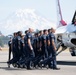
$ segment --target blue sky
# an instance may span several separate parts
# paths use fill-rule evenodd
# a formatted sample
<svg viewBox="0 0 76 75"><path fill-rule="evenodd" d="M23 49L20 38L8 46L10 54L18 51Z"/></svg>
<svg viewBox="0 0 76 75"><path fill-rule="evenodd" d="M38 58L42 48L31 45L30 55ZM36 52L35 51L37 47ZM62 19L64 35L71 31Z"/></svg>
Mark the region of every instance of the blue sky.
<svg viewBox="0 0 76 75"><path fill-rule="evenodd" d="M56 5L56 0L0 0L0 21L2 21L6 18L11 14L17 10L20 9L30 8L35 9L43 16L50 20L51 21L57 22L57 14L56 10L57 12ZM60 3L62 12L63 18L66 22L70 23L70 22L72 19L74 13L76 9L76 0L60 0Z"/></svg>

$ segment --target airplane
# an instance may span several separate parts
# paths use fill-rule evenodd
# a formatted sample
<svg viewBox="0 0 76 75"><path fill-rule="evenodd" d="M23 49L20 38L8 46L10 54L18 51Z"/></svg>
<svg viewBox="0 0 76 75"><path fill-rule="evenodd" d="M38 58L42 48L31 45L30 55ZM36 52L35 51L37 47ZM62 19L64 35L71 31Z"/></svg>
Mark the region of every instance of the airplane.
<svg viewBox="0 0 76 75"><path fill-rule="evenodd" d="M74 16L71 23L69 24L68 24L63 20L62 16L61 7L60 9L60 4L59 0L57 0L57 8L58 6L57 10L58 14L57 12L59 21L57 22L59 22L57 27L55 35L56 33L57 35L56 34L57 42L57 55L60 54L60 53L68 48L69 48L69 50L72 56L76 56L76 12L75 10ZM62 47L62 48L60 51L59 48Z"/></svg>

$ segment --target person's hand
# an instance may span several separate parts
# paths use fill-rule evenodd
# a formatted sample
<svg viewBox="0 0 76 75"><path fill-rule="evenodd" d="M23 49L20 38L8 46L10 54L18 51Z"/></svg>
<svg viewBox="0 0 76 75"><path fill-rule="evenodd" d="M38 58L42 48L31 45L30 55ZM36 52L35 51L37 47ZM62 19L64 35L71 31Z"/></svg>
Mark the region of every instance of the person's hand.
<svg viewBox="0 0 76 75"><path fill-rule="evenodd" d="M25 44L22 45L25 46Z"/></svg>
<svg viewBox="0 0 76 75"><path fill-rule="evenodd" d="M33 50L33 48L31 46L31 50Z"/></svg>
<svg viewBox="0 0 76 75"><path fill-rule="evenodd" d="M41 47L40 50L41 52Z"/></svg>
<svg viewBox="0 0 76 75"><path fill-rule="evenodd" d="M2 51L2 48L0 46L0 51Z"/></svg>
<svg viewBox="0 0 76 75"><path fill-rule="evenodd" d="M55 50L57 50L56 46L54 49Z"/></svg>

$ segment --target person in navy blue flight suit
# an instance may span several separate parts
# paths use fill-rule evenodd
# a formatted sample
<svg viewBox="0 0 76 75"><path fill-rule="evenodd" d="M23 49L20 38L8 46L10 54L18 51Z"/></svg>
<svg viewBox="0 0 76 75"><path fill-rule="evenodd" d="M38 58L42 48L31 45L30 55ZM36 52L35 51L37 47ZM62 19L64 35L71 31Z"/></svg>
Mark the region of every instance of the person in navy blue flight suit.
<svg viewBox="0 0 76 75"><path fill-rule="evenodd" d="M10 36L10 39L8 43L9 49L9 56L8 60L9 62L11 58L12 46L12 38Z"/></svg>
<svg viewBox="0 0 76 75"><path fill-rule="evenodd" d="M43 29L43 33L44 33L42 37L42 53L44 56L44 58L47 58L48 57L47 46L47 32L49 32L45 29L44 31Z"/></svg>
<svg viewBox="0 0 76 75"><path fill-rule="evenodd" d="M33 59L35 56L33 48L33 39L32 32L33 32L31 28L29 28L29 32L27 34L26 47L28 54L28 58L27 65L27 69L32 69L30 67L30 63Z"/></svg>
<svg viewBox="0 0 76 75"><path fill-rule="evenodd" d="M28 30L25 31L24 42L25 46L24 47L24 53L25 57L28 57L28 53L26 47L27 49L27 38Z"/></svg>
<svg viewBox="0 0 76 75"><path fill-rule="evenodd" d="M56 55L56 50L57 50L56 46L56 42L55 39L56 41L55 37L54 32L55 34L55 29L53 28L51 28L51 33L49 34L50 42L50 46L52 53L53 63L53 67L52 68L56 70L59 70L61 68L57 68L57 64Z"/></svg>
<svg viewBox="0 0 76 75"><path fill-rule="evenodd" d="M8 42L9 50L9 54L8 61L12 60L11 59L11 52L13 55L12 46L12 38L10 36L10 40ZM10 65L7 66L10 67Z"/></svg>
<svg viewBox="0 0 76 75"><path fill-rule="evenodd" d="M12 41L12 47L13 53L13 57L10 61L6 62L9 64L13 64L13 65L17 63L18 60L19 62L19 60L22 55L22 47L23 49L22 44L23 44L21 40L22 33L23 32L19 31L15 34L17 34L16 37L14 33L14 37Z"/></svg>

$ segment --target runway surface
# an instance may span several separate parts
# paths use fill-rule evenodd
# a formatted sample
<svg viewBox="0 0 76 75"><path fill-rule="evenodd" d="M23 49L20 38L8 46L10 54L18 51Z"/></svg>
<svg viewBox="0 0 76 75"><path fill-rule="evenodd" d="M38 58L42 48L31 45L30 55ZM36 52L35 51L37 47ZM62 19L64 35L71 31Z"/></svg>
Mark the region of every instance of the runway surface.
<svg viewBox="0 0 76 75"><path fill-rule="evenodd" d="M63 52L57 56L57 59L58 67L62 69L58 70L55 70L43 68L44 69L40 69L30 70L22 69L18 68L20 69L16 68L12 68L14 67L12 65L11 68L9 68L7 67L7 63L6 63L8 59L8 51L0 51L0 75L76 75L76 57L72 57L68 51Z"/></svg>

